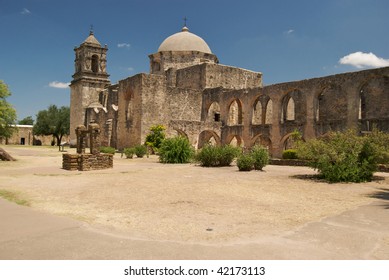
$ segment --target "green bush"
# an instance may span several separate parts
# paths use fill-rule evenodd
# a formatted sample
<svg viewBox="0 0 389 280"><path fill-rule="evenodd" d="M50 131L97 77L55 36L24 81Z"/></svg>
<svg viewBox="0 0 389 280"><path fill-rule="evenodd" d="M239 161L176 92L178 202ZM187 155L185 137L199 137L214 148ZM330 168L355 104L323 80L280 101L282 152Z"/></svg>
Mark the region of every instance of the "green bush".
<svg viewBox="0 0 389 280"><path fill-rule="evenodd" d="M134 147L134 151L137 157L139 158L143 158L147 153L147 147L144 145L138 145Z"/></svg>
<svg viewBox="0 0 389 280"><path fill-rule="evenodd" d="M298 159L297 152L297 150L293 149L286 149L288 150L284 150L282 156L283 159Z"/></svg>
<svg viewBox="0 0 389 280"><path fill-rule="evenodd" d="M162 143L165 138L165 134L164 131L166 130L165 126L161 125L154 125L150 127L150 133L146 135L145 144L146 146L151 148L151 150L153 153L157 153Z"/></svg>
<svg viewBox="0 0 389 280"><path fill-rule="evenodd" d="M133 156L135 153L135 148L125 148L123 151L123 152L126 156L126 158L133 158Z"/></svg>
<svg viewBox="0 0 389 280"><path fill-rule="evenodd" d="M231 165L231 164L236 157L240 154L241 150L239 147L234 147L230 145L226 145L218 147L219 152L218 150L219 158L218 156L219 166L227 166Z"/></svg>
<svg viewBox="0 0 389 280"><path fill-rule="evenodd" d="M331 182L358 182L371 181L373 177L373 173L377 170L377 163L382 160L382 154L386 149L385 144L381 143L375 139L374 133L367 136L357 136L355 131L351 130L344 133L338 132L334 132L321 139L314 139L299 145L298 149L298 153L302 158L310 160L310 166L318 171L321 177Z"/></svg>
<svg viewBox="0 0 389 280"><path fill-rule="evenodd" d="M219 151L216 146L210 145L205 145L196 155L196 161L198 161L199 162L201 166L208 167L214 167L219 165Z"/></svg>
<svg viewBox="0 0 389 280"><path fill-rule="evenodd" d="M254 145L256 146L252 147L250 154L254 160L254 169L257 170L262 170L269 162L269 154L268 150L264 147L259 145Z"/></svg>
<svg viewBox="0 0 389 280"><path fill-rule="evenodd" d="M254 163L255 161L251 153L242 153L237 159L237 165L239 169L239 171L250 171L254 169Z"/></svg>
<svg viewBox="0 0 389 280"><path fill-rule="evenodd" d="M116 150L115 148L107 146L101 146L100 148L100 152L102 153L115 154Z"/></svg>
<svg viewBox="0 0 389 280"><path fill-rule="evenodd" d="M160 162L165 163L186 163L190 162L194 154L194 151L187 138L182 137L178 135L177 137L165 139L161 144L159 150L159 158Z"/></svg>
<svg viewBox="0 0 389 280"><path fill-rule="evenodd" d="M208 167L212 167L229 166L233 161L240 153L240 148L228 145L220 146L206 145L196 154L196 159L200 164L201 166Z"/></svg>

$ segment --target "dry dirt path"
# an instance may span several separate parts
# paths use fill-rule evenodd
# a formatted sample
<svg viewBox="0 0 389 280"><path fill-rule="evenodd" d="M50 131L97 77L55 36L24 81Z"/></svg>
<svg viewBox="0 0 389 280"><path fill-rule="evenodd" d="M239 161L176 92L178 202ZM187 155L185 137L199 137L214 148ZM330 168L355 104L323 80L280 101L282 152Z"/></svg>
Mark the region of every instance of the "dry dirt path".
<svg viewBox="0 0 389 280"><path fill-rule="evenodd" d="M330 184L295 178L297 175L312 174L313 170L303 167L293 167L267 166L264 172L238 172L236 166L216 169L204 168L193 165L165 165L157 163L157 158L126 160L115 154L114 169L86 172L71 172L60 169L62 157L56 149L37 147L9 147L5 148L19 161L15 162L0 162L0 190L7 190L30 202L31 207L22 207L0 199L0 259L7 259L336 259L389 259L389 198L388 175L380 172L381 179L366 184Z"/></svg>

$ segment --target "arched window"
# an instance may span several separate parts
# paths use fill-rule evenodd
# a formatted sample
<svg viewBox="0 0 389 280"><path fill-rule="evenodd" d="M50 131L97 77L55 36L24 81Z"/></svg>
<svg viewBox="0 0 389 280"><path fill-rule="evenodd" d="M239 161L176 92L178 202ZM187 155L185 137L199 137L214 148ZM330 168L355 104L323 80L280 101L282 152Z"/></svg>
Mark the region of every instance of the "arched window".
<svg viewBox="0 0 389 280"><path fill-rule="evenodd" d="M99 57L97 55L93 55L92 57L91 68L92 66L92 71L93 73L97 73L99 71L99 67L98 63L99 61Z"/></svg>
<svg viewBox="0 0 389 280"><path fill-rule="evenodd" d="M266 109L265 124L272 124L273 112L273 106L272 101L270 98L267 104Z"/></svg>
<svg viewBox="0 0 389 280"><path fill-rule="evenodd" d="M217 122L221 121L220 116L220 107L218 103L217 102L213 102L209 108L208 111L208 119L209 121L213 121Z"/></svg>
<svg viewBox="0 0 389 280"><path fill-rule="evenodd" d="M243 147L244 145L243 139L240 136L236 135L231 139L231 142L230 140L229 145L236 147Z"/></svg>
<svg viewBox="0 0 389 280"><path fill-rule="evenodd" d="M228 125L230 126L242 124L242 108L240 103L236 98L231 104L229 108L229 114L227 124Z"/></svg>
<svg viewBox="0 0 389 280"><path fill-rule="evenodd" d="M262 104L258 98L253 108L252 123L254 125L258 125L262 124Z"/></svg>
<svg viewBox="0 0 389 280"><path fill-rule="evenodd" d="M286 112L286 120L295 120L295 103L293 99L294 98L290 98L287 105Z"/></svg>

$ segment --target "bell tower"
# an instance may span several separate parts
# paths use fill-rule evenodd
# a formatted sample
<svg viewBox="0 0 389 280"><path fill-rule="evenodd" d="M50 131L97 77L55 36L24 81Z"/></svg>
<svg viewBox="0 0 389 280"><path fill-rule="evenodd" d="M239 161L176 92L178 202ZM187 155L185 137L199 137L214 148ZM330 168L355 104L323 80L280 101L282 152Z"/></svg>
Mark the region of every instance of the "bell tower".
<svg viewBox="0 0 389 280"><path fill-rule="evenodd" d="M99 93L110 84L109 75L106 71L106 56L108 49L106 45L103 48L94 35L93 30L91 30L89 35L83 43L78 47L74 47L75 55L75 72L70 86L71 90L70 107L70 136L71 144L75 144L76 137L75 130L78 125L85 125L86 110L91 103L99 101Z"/></svg>

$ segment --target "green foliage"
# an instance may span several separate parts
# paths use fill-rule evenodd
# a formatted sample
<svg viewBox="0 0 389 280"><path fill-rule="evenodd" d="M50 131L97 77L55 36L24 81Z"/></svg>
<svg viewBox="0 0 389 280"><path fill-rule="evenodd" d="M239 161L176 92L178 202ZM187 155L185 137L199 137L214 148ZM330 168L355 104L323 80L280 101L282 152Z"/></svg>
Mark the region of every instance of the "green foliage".
<svg viewBox="0 0 389 280"><path fill-rule="evenodd" d="M201 166L208 167L214 167L219 166L219 148L216 146L211 145L207 144L202 149L197 152L196 157L196 161L198 161L199 162Z"/></svg>
<svg viewBox="0 0 389 280"><path fill-rule="evenodd" d="M47 110L43 110L38 112L36 122L33 129L33 133L37 135L52 135L56 138L58 147L60 146L62 137L69 134L70 126L70 108L63 106L59 108L55 105L50 105Z"/></svg>
<svg viewBox="0 0 389 280"><path fill-rule="evenodd" d="M239 169L239 171L250 171L254 169L254 164L255 160L254 159L250 153L244 153L240 155L239 156L237 159L237 165Z"/></svg>
<svg viewBox="0 0 389 280"><path fill-rule="evenodd" d="M268 150L264 147L259 145L256 145L251 149L250 154L254 161L254 169L257 170L262 170L269 162L269 158L270 158Z"/></svg>
<svg viewBox="0 0 389 280"><path fill-rule="evenodd" d="M153 152L157 152L166 136L164 132L167 129L162 125L154 125L150 127L150 133L146 135L145 145L151 148Z"/></svg>
<svg viewBox="0 0 389 280"><path fill-rule="evenodd" d="M18 122L19 125L32 125L34 124L34 120L33 120L32 116L28 116Z"/></svg>
<svg viewBox="0 0 389 280"><path fill-rule="evenodd" d="M283 159L298 159L297 150L295 149L287 149L289 150L284 150L282 156Z"/></svg>
<svg viewBox="0 0 389 280"><path fill-rule="evenodd" d="M194 154L194 151L187 138L179 136L172 138L168 138L163 141L159 149L159 158L160 162L165 163L186 163L190 162Z"/></svg>
<svg viewBox="0 0 389 280"><path fill-rule="evenodd" d="M143 158L147 153L147 147L144 145L138 145L134 147L134 151L137 157L139 158Z"/></svg>
<svg viewBox="0 0 389 280"><path fill-rule="evenodd" d="M6 84L1 80L0 81L0 137L10 138L15 130L15 129L12 125L16 124L16 111L11 104L6 101L7 96L8 97L12 95L8 88Z"/></svg>
<svg viewBox="0 0 389 280"><path fill-rule="evenodd" d="M228 145L220 146L206 145L196 154L196 159L200 164L201 166L208 167L229 166L232 162L239 154L241 150L237 147L235 147Z"/></svg>
<svg viewBox="0 0 389 280"><path fill-rule="evenodd" d="M133 156L135 153L135 148L131 147L133 148L124 148L123 152L126 156L126 158L133 158Z"/></svg>
<svg viewBox="0 0 389 280"><path fill-rule="evenodd" d="M115 154L116 150L115 148L107 146L101 146L100 148L100 152L103 153L111 154Z"/></svg>
<svg viewBox="0 0 389 280"><path fill-rule="evenodd" d="M331 182L358 182L371 181L374 173L377 169L377 163L386 159L384 155L388 150L388 136L378 132L374 132L366 136L357 136L355 131L350 130L344 133L338 132L334 132L323 138L319 139L314 139L302 144L298 146L298 153L301 158L310 160L310 166L318 171L323 178Z"/></svg>

